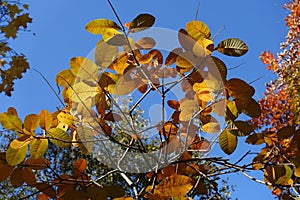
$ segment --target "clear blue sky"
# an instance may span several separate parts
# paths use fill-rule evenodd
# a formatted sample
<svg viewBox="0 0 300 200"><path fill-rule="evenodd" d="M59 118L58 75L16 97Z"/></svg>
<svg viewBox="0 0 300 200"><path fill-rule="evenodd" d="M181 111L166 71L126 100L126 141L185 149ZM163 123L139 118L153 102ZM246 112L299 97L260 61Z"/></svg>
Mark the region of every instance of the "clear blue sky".
<svg viewBox="0 0 300 200"><path fill-rule="evenodd" d="M30 10L33 22L29 27L33 33L22 33L13 46L26 54L32 67L43 73L51 83L55 85L54 77L61 70L67 68L71 57L78 56L86 56L94 47L99 38L86 32L84 27L88 21L98 18L116 19L105 0L91 0L85 1L75 0L57 0L45 1L29 0L25 1L30 5ZM269 82L273 76L271 72L267 71L258 58L261 52L269 49L274 52L279 51L279 43L283 41L286 33L286 29L283 20L287 12L280 7L287 1L257 0L248 1L232 0L217 0L213 1L201 0L198 19L204 21L210 28L213 35L224 26L225 28L216 39L216 44L227 37L236 37L245 41L249 47L249 52L241 58L231 58L220 56L230 68L245 62L241 67L229 72L229 77L240 77L248 82L250 82L263 75L264 77L253 84L257 91L255 98L262 97L265 82ZM156 17L155 26L177 30L185 26L186 22L194 19L198 0L160 0L129 0L123 1L111 0L124 23L129 21L141 13L150 13ZM16 82L15 91L10 99L1 94L0 112L5 111L10 106L15 107L21 116L31 113L37 113L42 109L53 111L60 105L55 96L47 85L35 71L31 70L21 80ZM240 174L231 178L230 184L237 184L236 193L232 196L240 199L273 199L271 192L266 187L250 181ZM237 157L247 150L250 146L242 144L244 140L240 140L239 150L231 157Z"/></svg>

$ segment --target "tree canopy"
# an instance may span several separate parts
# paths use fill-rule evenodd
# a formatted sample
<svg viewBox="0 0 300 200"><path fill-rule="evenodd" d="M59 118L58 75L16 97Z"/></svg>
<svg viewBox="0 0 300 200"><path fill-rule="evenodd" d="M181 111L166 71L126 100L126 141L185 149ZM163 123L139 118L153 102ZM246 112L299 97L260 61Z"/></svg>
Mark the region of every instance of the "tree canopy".
<svg viewBox="0 0 300 200"><path fill-rule="evenodd" d="M102 36L89 57L75 56L69 59L69 68L58 72L55 79L60 91L62 108L52 111L42 109L39 113L29 114L22 121L16 108L10 107L0 115L0 123L5 130L4 134L9 142L4 144L6 151L0 154L0 180L6 188L10 184L14 189L12 194L4 194L8 198L24 199L33 197L39 199L167 199L229 199L230 189L225 180L219 180L222 175L239 172L253 181L263 183L272 190L273 194L284 200L295 199L299 196L299 100L299 28L300 8L299 1L295 0L283 6L290 11L286 21L289 30L286 42L281 45L283 52L276 57L269 52L262 53L261 60L278 76L276 80L267 85L266 96L258 101L254 99L255 89L248 83L240 78L228 78L229 71L225 63L218 55L223 54L229 59L238 59L247 53L248 47L242 39L231 37L216 41L207 24L199 20L188 21L179 31L162 30L154 27L157 19L149 13L139 14L129 22L123 24L112 4L108 1L118 21L104 18L95 19L88 22L84 28L96 37ZM9 18L1 30L6 40L14 37L21 26L26 29L31 20L27 11L28 5L4 1L3 8ZM241 137L246 137L246 143L254 145L265 144L259 153L253 156L253 162L244 163L245 158L254 154L250 151L233 163L227 158L206 156L216 141L223 152L229 155L234 154ZM152 123L144 112L157 102L161 105L156 111L160 116L158 123ZM166 49L161 43L161 38L156 36L156 32L167 34L164 39L176 44L173 49ZM8 72L3 72L2 82L12 86L4 91L10 96L14 78L3 77ZM23 55L17 55L25 59L16 67L24 73L29 66ZM261 171L261 177L252 177L248 173L257 170ZM15 72L14 65L10 62L8 67ZM22 77L12 73L12 77Z"/></svg>

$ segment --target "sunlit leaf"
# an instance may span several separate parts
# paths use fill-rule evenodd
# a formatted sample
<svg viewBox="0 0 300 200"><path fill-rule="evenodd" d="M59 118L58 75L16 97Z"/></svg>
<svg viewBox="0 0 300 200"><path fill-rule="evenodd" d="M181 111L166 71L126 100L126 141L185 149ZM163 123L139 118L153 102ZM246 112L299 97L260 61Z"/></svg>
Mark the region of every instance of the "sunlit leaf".
<svg viewBox="0 0 300 200"><path fill-rule="evenodd" d="M47 131L47 135L51 136L50 137L50 141L57 146L63 148L69 147L71 144L71 139L67 132L59 128L52 128Z"/></svg>
<svg viewBox="0 0 300 200"><path fill-rule="evenodd" d="M22 122L17 116L3 112L3 113L0 114L0 122L3 128L17 132L22 132L22 127L23 123Z"/></svg>
<svg viewBox="0 0 300 200"><path fill-rule="evenodd" d="M156 194L162 197L182 196L186 194L192 189L194 181L193 179L187 176L181 175L173 175L171 176L166 178L161 181L163 182L160 183L155 187L154 194ZM148 192L150 192L152 187L151 186L147 186L149 187L145 190Z"/></svg>
<svg viewBox="0 0 300 200"><path fill-rule="evenodd" d="M17 111L14 107L10 107L7 109L7 113L13 115L17 116L18 118L18 114Z"/></svg>
<svg viewBox="0 0 300 200"><path fill-rule="evenodd" d="M99 40L96 45L95 52L94 56L95 62L98 66L105 68L109 66L113 61L114 57L118 52L118 48L117 46L113 46L106 43L103 40Z"/></svg>
<svg viewBox="0 0 300 200"><path fill-rule="evenodd" d="M201 128L203 132L210 133L218 133L220 130L220 126L218 122L210 122L205 124L201 127Z"/></svg>
<svg viewBox="0 0 300 200"><path fill-rule="evenodd" d="M31 143L34 139L33 137L30 137L26 135L20 137L16 139L15 139L10 143L9 147L15 149L19 149L25 146L26 146Z"/></svg>
<svg viewBox="0 0 300 200"><path fill-rule="evenodd" d="M40 127L44 130L48 130L51 127L52 123L52 116L50 112L46 110L42 110L39 114L40 119L39 122Z"/></svg>
<svg viewBox="0 0 300 200"><path fill-rule="evenodd" d="M34 114L30 114L26 116L24 120L24 128L31 133L39 126L40 119L39 115Z"/></svg>
<svg viewBox="0 0 300 200"><path fill-rule="evenodd" d="M129 30L132 34L133 33L141 31L146 29L150 27L154 24L155 20L155 17L149 14L141 14L134 18L133 21L130 23Z"/></svg>
<svg viewBox="0 0 300 200"><path fill-rule="evenodd" d="M233 153L237 146L237 141L238 143L237 136L231 133L230 130L225 129L220 135L219 138L219 143L221 148L225 153L229 155Z"/></svg>
<svg viewBox="0 0 300 200"><path fill-rule="evenodd" d="M268 160L269 159L267 159L271 152L271 150L267 148L263 148L259 154L255 157L254 158L252 162L252 166L254 170L256 170L260 169L264 167Z"/></svg>
<svg viewBox="0 0 300 200"><path fill-rule="evenodd" d="M247 45L241 40L236 38L230 38L225 40L224 40L217 45L216 50L226 55L231 56L236 56L236 57L244 55L246 52L247 54L248 49Z"/></svg>
<svg viewBox="0 0 300 200"><path fill-rule="evenodd" d="M182 54L183 52L182 48L177 48L173 50L168 54L168 56L166 57L165 64L167 66L169 66L176 62L177 56Z"/></svg>
<svg viewBox="0 0 300 200"><path fill-rule="evenodd" d="M135 81L133 80L125 80L124 76L123 75L112 89L111 89L110 93L114 95L119 96L125 95L130 93L133 92L136 87L135 85Z"/></svg>
<svg viewBox="0 0 300 200"><path fill-rule="evenodd" d="M71 71L75 76L79 77L84 80L94 81L98 81L98 73L99 71L97 66L94 62L89 59L82 57L78 56L80 57L74 57L70 59L70 67Z"/></svg>
<svg viewBox="0 0 300 200"><path fill-rule="evenodd" d="M232 120L232 121L236 119L239 116L240 112L237 107L236 104L236 102L234 101L229 101L227 104L226 111L226 115L225 119L228 120Z"/></svg>
<svg viewBox="0 0 300 200"><path fill-rule="evenodd" d="M178 101L174 100L168 100L167 103L170 107L176 110L178 110L180 106L180 103Z"/></svg>
<svg viewBox="0 0 300 200"><path fill-rule="evenodd" d="M200 57L204 57L209 55L213 52L214 48L214 44L212 40L204 38L202 38L198 40L197 41L194 45L192 50L194 54Z"/></svg>
<svg viewBox="0 0 300 200"><path fill-rule="evenodd" d="M195 40L196 41L202 38L211 39L211 35L210 31L208 27L205 23L201 21L194 20L189 22L186 25L186 30L190 36L192 36Z"/></svg>
<svg viewBox="0 0 300 200"><path fill-rule="evenodd" d="M121 30L121 29L114 21L106 19L97 19L90 21L85 27L85 29L89 32L93 34L101 34L109 29Z"/></svg>
<svg viewBox="0 0 300 200"><path fill-rule="evenodd" d="M55 79L57 84L60 86L66 87L70 87L69 86L73 85L73 84L75 80L75 75L70 71L72 70L63 70L61 71L57 74Z"/></svg>
<svg viewBox="0 0 300 200"><path fill-rule="evenodd" d="M36 159L42 157L46 152L48 148L48 140L46 139L41 139L33 138L35 139L31 142L30 147L30 153L31 157Z"/></svg>
<svg viewBox="0 0 300 200"><path fill-rule="evenodd" d="M179 120L182 121L187 121L191 120L194 114L198 111L199 111L199 107L196 101L192 100L187 100L185 101L180 104L180 108L181 112L179 116Z"/></svg>
<svg viewBox="0 0 300 200"><path fill-rule="evenodd" d="M89 98L94 98L97 94L101 92L100 88L95 86L91 86L83 82L79 82L75 84L74 85L73 87L68 89L67 91L67 95L72 101L80 103L84 102Z"/></svg>
<svg viewBox="0 0 300 200"><path fill-rule="evenodd" d="M16 149L12 148L9 146L6 153L6 159L8 164L12 166L18 165L19 164L25 159L27 151L28 151L28 145L24 145L23 147Z"/></svg>

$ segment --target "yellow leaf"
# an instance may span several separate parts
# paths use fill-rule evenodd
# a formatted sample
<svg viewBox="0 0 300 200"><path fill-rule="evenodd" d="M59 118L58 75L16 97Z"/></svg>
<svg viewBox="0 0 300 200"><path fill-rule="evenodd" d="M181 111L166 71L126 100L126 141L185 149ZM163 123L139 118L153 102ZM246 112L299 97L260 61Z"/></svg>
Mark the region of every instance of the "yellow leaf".
<svg viewBox="0 0 300 200"><path fill-rule="evenodd" d="M109 66L113 61L114 57L118 52L118 48L117 46L113 46L106 43L102 40L100 40L96 45L94 57L95 57L95 63L99 66L105 68Z"/></svg>
<svg viewBox="0 0 300 200"><path fill-rule="evenodd" d="M30 114L26 116L24 120L24 128L31 133L33 133L34 130L37 129L38 125L39 126L40 119L39 115L34 114Z"/></svg>
<svg viewBox="0 0 300 200"><path fill-rule="evenodd" d="M178 196L182 196L186 194L193 188L193 184L194 180L191 178L187 176L181 175L172 175L172 176L164 178L162 182L160 183L155 187L154 194L158 194L159 196L166 197ZM152 187L153 186L149 186L146 190L146 191L150 192L149 191Z"/></svg>
<svg viewBox="0 0 300 200"><path fill-rule="evenodd" d="M62 111L57 115L57 118L59 122L59 125L58 123L57 128L61 128L61 129L66 131L70 125L71 126L74 125L74 116L73 116L69 113Z"/></svg>
<svg viewBox="0 0 300 200"><path fill-rule="evenodd" d="M39 115L40 119L39 126L40 124L40 126L43 130L47 130L51 127L52 121L52 116L50 112L46 110L42 110Z"/></svg>
<svg viewBox="0 0 300 200"><path fill-rule="evenodd" d="M119 74L123 74L125 70L130 64L128 63L129 57L130 56L126 53L120 53L109 66L109 68L116 71L118 75Z"/></svg>
<svg viewBox="0 0 300 200"><path fill-rule="evenodd" d="M204 124L202 127L202 131L208 133L218 133L220 130L220 126L218 122L211 122Z"/></svg>
<svg viewBox="0 0 300 200"><path fill-rule="evenodd" d="M59 128L52 128L47 131L47 133L50 137L50 141L57 146L63 148L69 147L71 144L71 139L67 132Z"/></svg>
<svg viewBox="0 0 300 200"><path fill-rule="evenodd" d="M17 132L22 132L22 127L23 123L22 122L17 116L3 112L3 113L0 114L0 122L3 128Z"/></svg>
<svg viewBox="0 0 300 200"><path fill-rule="evenodd" d="M237 136L230 132L230 130L223 130L219 137L219 143L221 148L226 154L231 155L229 154L233 153L237 146Z"/></svg>
<svg viewBox="0 0 300 200"><path fill-rule="evenodd" d="M190 36L192 36L195 40L196 41L202 38L211 39L211 35L210 31L208 27L205 23L201 21L194 20L189 22L186 25L186 30Z"/></svg>
<svg viewBox="0 0 300 200"><path fill-rule="evenodd" d="M192 100L187 100L185 101L180 104L180 108L181 112L179 116L179 120L182 121L187 121L191 120L194 114L199 111L199 107L196 101Z"/></svg>
<svg viewBox="0 0 300 200"><path fill-rule="evenodd" d="M48 140L46 139L40 139L34 138L30 145L30 153L31 157L35 159L40 158L45 154L48 148Z"/></svg>
<svg viewBox="0 0 300 200"><path fill-rule="evenodd" d="M194 45L193 48L193 53L198 56L200 57L204 57L210 55L211 55L211 54L214 49L214 44L212 40L204 38L199 39Z"/></svg>
<svg viewBox="0 0 300 200"><path fill-rule="evenodd" d="M55 78L57 84L60 86L67 87L72 86L75 80L75 75L70 71L72 70L64 70L60 71L56 76L56 80Z"/></svg>
<svg viewBox="0 0 300 200"><path fill-rule="evenodd" d="M24 147L25 146L26 146L32 142L34 138L27 135L25 135L23 136L13 140L10 144L9 147L13 148L14 149L19 149Z"/></svg>
<svg viewBox="0 0 300 200"><path fill-rule="evenodd" d="M71 71L75 76L84 80L89 81L97 82L98 80L98 75L99 71L97 65L92 61L86 58L82 57L78 56L80 57L74 57L70 59L70 67Z"/></svg>
<svg viewBox="0 0 300 200"><path fill-rule="evenodd" d="M130 93L133 92L136 87L135 82L134 80L125 80L124 76L122 76L116 84L111 90L110 93L114 95L119 96L125 95Z"/></svg>
<svg viewBox="0 0 300 200"><path fill-rule="evenodd" d="M97 19L90 21L85 27L87 31L93 34L102 34L104 32L109 30L107 29L121 30L121 29L114 21L105 19Z"/></svg>
<svg viewBox="0 0 300 200"><path fill-rule="evenodd" d="M23 147L16 149L13 148L9 146L6 153L6 159L9 165L14 166L19 164L25 159L27 151L28 151L28 145L24 145Z"/></svg>
<svg viewBox="0 0 300 200"><path fill-rule="evenodd" d="M68 88L67 93L68 98L75 102L80 103L84 102L89 98L94 98L97 94L101 92L100 88L99 88L95 86L91 86L83 82L79 82L75 84L74 84L72 88Z"/></svg>

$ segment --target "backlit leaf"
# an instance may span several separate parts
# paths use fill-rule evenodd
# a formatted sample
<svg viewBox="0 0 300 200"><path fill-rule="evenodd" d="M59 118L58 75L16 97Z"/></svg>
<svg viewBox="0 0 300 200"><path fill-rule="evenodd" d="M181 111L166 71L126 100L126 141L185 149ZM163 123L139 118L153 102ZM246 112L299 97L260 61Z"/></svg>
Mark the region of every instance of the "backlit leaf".
<svg viewBox="0 0 300 200"><path fill-rule="evenodd" d="M237 146L237 141L238 143L237 136L231 133L230 130L226 130L226 129L220 134L219 139L219 143L221 148L225 153L229 155L233 153Z"/></svg>
<svg viewBox="0 0 300 200"><path fill-rule="evenodd" d="M134 80L125 80L124 76L122 76L116 84L111 90L110 93L114 95L119 96L125 95L130 93L133 92L136 87L135 82Z"/></svg>
<svg viewBox="0 0 300 200"><path fill-rule="evenodd" d="M101 34L109 29L121 30L121 29L114 21L106 19L97 19L90 21L85 27L85 29L89 32L93 34Z"/></svg>
<svg viewBox="0 0 300 200"><path fill-rule="evenodd" d="M155 187L154 194L156 194L163 197L182 196L186 194L192 189L194 181L193 179L187 176L181 175L173 175L171 176L166 178L161 181L163 182L160 183ZM150 191L152 187L151 186L147 186L149 187L145 190L149 192Z"/></svg>
<svg viewBox="0 0 300 200"><path fill-rule="evenodd" d="M31 133L39 126L40 119L39 115L34 114L30 114L26 116L24 120L24 128Z"/></svg>
<svg viewBox="0 0 300 200"><path fill-rule="evenodd" d="M3 113L0 114L0 122L3 128L17 132L22 132L22 124L23 124L22 122L17 116L3 112Z"/></svg>
<svg viewBox="0 0 300 200"><path fill-rule="evenodd" d="M191 51L196 41L193 37L188 34L186 30L182 29L180 29L178 33L178 40L184 50L189 51Z"/></svg>
<svg viewBox="0 0 300 200"><path fill-rule="evenodd" d="M214 44L212 40L204 38L202 38L198 40L197 41L194 45L192 50L195 55L200 57L204 57L209 55L213 52L214 48Z"/></svg>
<svg viewBox="0 0 300 200"><path fill-rule="evenodd" d="M27 151L28 151L28 145L24 145L23 147L16 149L13 148L9 146L6 153L6 159L9 165L14 166L19 164L25 159Z"/></svg>
<svg viewBox="0 0 300 200"><path fill-rule="evenodd" d="M70 71L72 70L63 70L61 71L57 74L55 79L57 84L60 86L67 87L72 86L75 80L75 75Z"/></svg>
<svg viewBox="0 0 300 200"><path fill-rule="evenodd" d="M218 58L213 56L210 57L213 59L213 60L218 69L220 74L224 81L225 79L226 81L227 73L227 68L224 62Z"/></svg>
<svg viewBox="0 0 300 200"><path fill-rule="evenodd" d="M201 128L203 132L210 133L218 133L220 130L220 126L218 122L210 122L205 124L201 127Z"/></svg>
<svg viewBox="0 0 300 200"><path fill-rule="evenodd" d="M9 147L13 148L14 149L19 149L25 146L26 146L32 142L34 138L32 137L30 137L26 135L20 137L16 139L15 139L10 143Z"/></svg>
<svg viewBox="0 0 300 200"><path fill-rule="evenodd" d="M83 57L77 56L79 57L74 57L70 59L70 68L72 73L76 76L82 79L92 81L98 81L98 73L99 71L97 66L94 62L89 59Z"/></svg>
<svg viewBox="0 0 300 200"><path fill-rule="evenodd" d="M292 176L292 172L291 168L287 165L278 165L276 166L267 166L264 171L264 180L272 184L276 184L287 185Z"/></svg>
<svg viewBox="0 0 300 200"><path fill-rule="evenodd" d="M170 107L176 110L178 110L180 106L180 103L178 101L174 100L168 100L167 103Z"/></svg>
<svg viewBox="0 0 300 200"><path fill-rule="evenodd" d="M109 66L113 61L114 57L118 52L118 48L117 46L113 46L106 43L102 40L100 40L96 45L95 52L94 56L95 62L98 66L105 68Z"/></svg>
<svg viewBox="0 0 300 200"><path fill-rule="evenodd" d="M67 92L67 96L75 102L80 103L84 102L89 98L94 98L97 94L101 92L100 88L99 88L95 86L91 86L83 82L79 82L75 84L74 85L72 88L68 88Z"/></svg>
<svg viewBox="0 0 300 200"><path fill-rule="evenodd" d="M236 38L231 38L224 40L218 44L218 45L216 48L217 52L218 50L219 52L229 56L234 56L238 57L244 55L246 52L247 54L248 49L247 45L241 40Z"/></svg>
<svg viewBox="0 0 300 200"><path fill-rule="evenodd" d="M52 116L50 112L46 110L42 110L39 114L40 119L39 122L40 127L44 130L48 130L51 127L52 123Z"/></svg>
<svg viewBox="0 0 300 200"><path fill-rule="evenodd" d="M50 141L57 146L62 148L69 147L71 144L71 139L67 132L59 128L52 128L47 131L47 135L51 136L50 137Z"/></svg>
<svg viewBox="0 0 300 200"><path fill-rule="evenodd" d="M196 41L202 38L211 39L211 35L210 31L208 27L204 22L196 20L195 20L188 22L186 25L186 30L190 36L192 36L195 40Z"/></svg>
<svg viewBox="0 0 300 200"><path fill-rule="evenodd" d="M155 17L149 14L141 14L134 18L133 21L130 23L129 30L132 34L133 33L141 31L146 29L150 27L154 24L155 20Z"/></svg>
<svg viewBox="0 0 300 200"><path fill-rule="evenodd" d="M35 139L31 142L30 147L30 153L31 157L36 159L42 157L46 152L48 148L48 140L46 139L41 139L33 138Z"/></svg>
<svg viewBox="0 0 300 200"><path fill-rule="evenodd" d="M236 102L234 101L228 101L226 109L226 120L234 120L239 116L240 112L237 107L236 104Z"/></svg>
<svg viewBox="0 0 300 200"><path fill-rule="evenodd" d="M199 111L199 107L196 101L192 100L187 100L185 101L180 104L180 108L181 112L179 116L179 120L182 121L190 121L195 113L198 111Z"/></svg>
<svg viewBox="0 0 300 200"><path fill-rule="evenodd" d="M176 62L177 56L182 54L183 52L182 48L177 48L173 50L172 50L166 58L165 63L166 66L169 66Z"/></svg>

